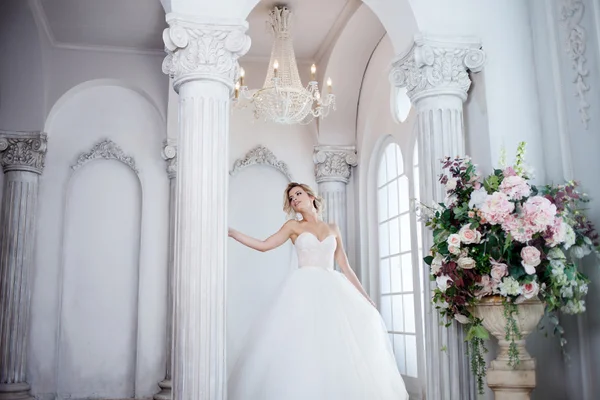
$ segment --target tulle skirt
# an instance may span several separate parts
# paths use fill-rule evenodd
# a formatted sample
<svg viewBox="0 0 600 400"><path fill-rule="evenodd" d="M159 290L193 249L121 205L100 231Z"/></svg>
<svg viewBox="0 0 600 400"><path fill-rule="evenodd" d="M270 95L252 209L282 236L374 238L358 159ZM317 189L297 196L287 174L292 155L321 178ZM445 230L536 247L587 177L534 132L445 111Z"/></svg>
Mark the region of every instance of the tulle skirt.
<svg viewBox="0 0 600 400"><path fill-rule="evenodd" d="M270 309L256 324L247 338L246 344L232 369L228 381L228 399L233 400L408 400L408 394L396 365L387 331L379 313L341 273L319 267L303 267L291 273Z"/></svg>

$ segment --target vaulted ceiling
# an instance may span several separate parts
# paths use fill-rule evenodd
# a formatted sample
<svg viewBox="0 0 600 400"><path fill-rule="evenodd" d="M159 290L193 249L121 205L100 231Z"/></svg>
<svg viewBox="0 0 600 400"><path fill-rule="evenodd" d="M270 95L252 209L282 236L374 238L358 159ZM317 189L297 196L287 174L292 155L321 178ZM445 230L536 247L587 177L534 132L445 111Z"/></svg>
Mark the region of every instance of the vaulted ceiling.
<svg viewBox="0 0 600 400"><path fill-rule="evenodd" d="M164 11L159 0L34 0L32 7L52 43L60 47L117 49L159 53L163 50L162 31L166 27ZM292 30L296 55L299 62L318 62L332 45L348 20L360 5L360 0L289 0L286 4L293 12L293 25ZM270 55L272 38L266 27L269 12L276 3L270 0L260 2L248 17L249 33L253 43L250 52L246 55L247 59L266 60Z"/></svg>

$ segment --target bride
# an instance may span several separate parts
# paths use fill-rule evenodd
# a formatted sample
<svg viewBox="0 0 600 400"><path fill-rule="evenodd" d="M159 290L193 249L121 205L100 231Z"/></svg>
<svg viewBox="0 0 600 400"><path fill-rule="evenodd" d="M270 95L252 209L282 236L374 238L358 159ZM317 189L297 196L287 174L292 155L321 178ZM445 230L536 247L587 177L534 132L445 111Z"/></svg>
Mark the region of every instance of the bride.
<svg viewBox="0 0 600 400"><path fill-rule="evenodd" d="M291 273L268 312L256 325L232 370L228 380L228 399L233 400L408 400L408 395L395 362L386 328L377 310L348 263L338 228L318 219L323 206L322 201L306 184L290 183L284 193L284 211L303 215L300 221L288 220L279 231L263 241L230 229L229 236L246 246L259 251L270 251L291 239L297 251L299 268ZM338 263L344 275L334 270L334 259Z"/></svg>

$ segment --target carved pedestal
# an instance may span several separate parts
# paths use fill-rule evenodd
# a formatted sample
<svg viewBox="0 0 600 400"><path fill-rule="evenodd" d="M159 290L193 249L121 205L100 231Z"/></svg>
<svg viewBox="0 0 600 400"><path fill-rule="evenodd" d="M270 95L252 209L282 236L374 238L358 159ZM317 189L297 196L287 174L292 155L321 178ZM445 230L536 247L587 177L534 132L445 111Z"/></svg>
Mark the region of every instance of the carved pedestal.
<svg viewBox="0 0 600 400"><path fill-rule="evenodd" d="M46 133L21 133L0 131L0 164L5 174L0 220L0 400L20 400L33 399L29 392L30 388L26 380L27 341L29 336L30 286L33 258L38 191L38 179L43 170L47 143Z"/></svg>

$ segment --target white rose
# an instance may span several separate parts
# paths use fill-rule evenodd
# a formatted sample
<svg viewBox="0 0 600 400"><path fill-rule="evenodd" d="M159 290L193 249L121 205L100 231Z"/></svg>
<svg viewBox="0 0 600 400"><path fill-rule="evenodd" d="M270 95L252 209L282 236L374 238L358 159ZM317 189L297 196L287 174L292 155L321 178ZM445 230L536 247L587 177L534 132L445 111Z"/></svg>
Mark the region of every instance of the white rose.
<svg viewBox="0 0 600 400"><path fill-rule="evenodd" d="M459 234L450 234L447 240L448 245L451 246L460 247L461 241Z"/></svg>
<svg viewBox="0 0 600 400"><path fill-rule="evenodd" d="M446 275L442 275L438 277L437 276L436 281L437 287L443 292L445 292L449 286L449 283L453 281L452 280L449 276Z"/></svg>
<svg viewBox="0 0 600 400"><path fill-rule="evenodd" d="M445 197L444 204L447 208L449 208L453 207L456 203L458 199L458 197L454 194L450 195L448 195Z"/></svg>
<svg viewBox="0 0 600 400"><path fill-rule="evenodd" d="M459 255L461 252L460 248L456 246L449 246L448 249L451 254L455 255Z"/></svg>
<svg viewBox="0 0 600 400"><path fill-rule="evenodd" d="M457 263L460 268L465 269L471 269L475 267L476 265L475 260L469 257L462 257L458 259Z"/></svg>
<svg viewBox="0 0 600 400"><path fill-rule="evenodd" d="M535 267L539 265L541 261L540 257L541 255L540 251L536 248L532 246L527 246L522 249L520 254L522 258L522 262L521 263L525 270L529 275L535 274Z"/></svg>
<svg viewBox="0 0 600 400"><path fill-rule="evenodd" d="M453 178L450 178L445 185L446 191L450 191L456 189L457 183L457 179Z"/></svg>
<svg viewBox="0 0 600 400"><path fill-rule="evenodd" d="M459 232L460 239L463 243L467 244L478 243L478 236L480 240L480 234L478 235L479 232L475 230L470 228L470 224L467 224L462 227Z"/></svg>
<svg viewBox="0 0 600 400"><path fill-rule="evenodd" d="M438 253L433 260L431 264L431 272L433 275L437 275L440 271L443 264L444 258L443 256Z"/></svg>
<svg viewBox="0 0 600 400"><path fill-rule="evenodd" d="M496 283L500 283L503 277L507 276L508 274L508 267L507 265L503 263L499 263L494 261L490 261L492 265L492 268L490 274L492 278L492 280Z"/></svg>
<svg viewBox="0 0 600 400"><path fill-rule="evenodd" d="M458 322L462 324L466 324L470 323L470 319L465 316L461 314L455 314L455 318Z"/></svg>
<svg viewBox="0 0 600 400"><path fill-rule="evenodd" d="M475 190L471 193L470 200L468 206L471 209L475 208L479 208L483 204L487 197L487 191L482 187L479 189Z"/></svg>
<svg viewBox="0 0 600 400"><path fill-rule="evenodd" d="M537 282L536 281L532 281L531 283L524 284L521 289L522 293L522 294L526 299L530 299L538 295L539 291L539 286Z"/></svg>

